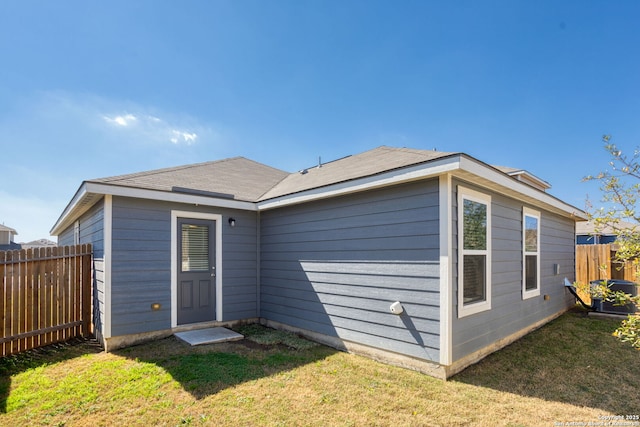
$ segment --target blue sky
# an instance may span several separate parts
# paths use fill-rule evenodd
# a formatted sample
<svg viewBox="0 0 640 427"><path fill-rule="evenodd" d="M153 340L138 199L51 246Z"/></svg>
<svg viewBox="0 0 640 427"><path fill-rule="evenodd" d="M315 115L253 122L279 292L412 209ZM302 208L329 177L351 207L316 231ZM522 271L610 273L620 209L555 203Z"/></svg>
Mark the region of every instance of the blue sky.
<svg viewBox="0 0 640 427"><path fill-rule="evenodd" d="M464 152L488 163L525 169L551 183L550 193L582 209L588 196L596 202L600 197L596 185L581 183L581 177L607 168L608 159L600 141L606 133L624 150L634 150L640 140L640 2L634 1L337 1L333 0L215 1L40 1L6 0L0 3L0 158L0 222L18 230L17 242L49 237L50 229L83 180L242 155L291 172L316 163L319 155L326 161L385 145Z"/></svg>

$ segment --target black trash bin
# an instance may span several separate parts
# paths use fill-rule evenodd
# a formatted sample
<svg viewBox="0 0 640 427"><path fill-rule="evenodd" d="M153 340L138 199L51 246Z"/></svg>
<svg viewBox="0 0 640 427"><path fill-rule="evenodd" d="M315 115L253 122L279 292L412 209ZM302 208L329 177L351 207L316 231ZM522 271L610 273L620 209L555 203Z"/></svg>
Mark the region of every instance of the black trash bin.
<svg viewBox="0 0 640 427"><path fill-rule="evenodd" d="M613 291L622 291L634 297L638 295L639 286L635 283L627 280L611 279L603 282ZM605 313L620 314L624 314L635 313L639 309L633 302L623 306L615 305L611 302L602 300L601 309L596 308L596 311L600 311ZM602 280L590 281L590 285L594 286L602 284Z"/></svg>

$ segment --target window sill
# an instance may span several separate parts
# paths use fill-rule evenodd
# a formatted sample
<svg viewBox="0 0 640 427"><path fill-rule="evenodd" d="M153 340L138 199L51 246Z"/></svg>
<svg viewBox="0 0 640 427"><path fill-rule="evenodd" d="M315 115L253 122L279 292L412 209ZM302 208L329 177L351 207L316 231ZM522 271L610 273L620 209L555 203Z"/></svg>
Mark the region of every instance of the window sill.
<svg viewBox="0 0 640 427"><path fill-rule="evenodd" d="M468 316L482 312L487 311L491 309L491 305L490 301L483 301L477 303L459 306L458 307L458 318L462 318Z"/></svg>
<svg viewBox="0 0 640 427"><path fill-rule="evenodd" d="M523 290L522 297L523 301L524 300L540 296L540 289L538 288L536 289L535 289L527 291Z"/></svg>

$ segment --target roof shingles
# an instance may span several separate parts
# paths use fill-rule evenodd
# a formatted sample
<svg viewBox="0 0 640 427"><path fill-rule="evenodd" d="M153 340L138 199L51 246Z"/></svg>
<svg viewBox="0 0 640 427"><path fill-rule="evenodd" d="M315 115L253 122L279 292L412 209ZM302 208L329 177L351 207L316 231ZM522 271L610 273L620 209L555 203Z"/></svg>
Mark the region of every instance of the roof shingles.
<svg viewBox="0 0 640 427"><path fill-rule="evenodd" d="M89 182L168 192L194 190L199 192L220 194L241 201L254 201L288 175L288 173L242 157L236 157L228 159L149 171L111 177L89 180Z"/></svg>
<svg viewBox="0 0 640 427"><path fill-rule="evenodd" d="M296 173L290 174L277 185L262 196L260 200L266 200L303 191L374 175L400 168L430 161L451 155L453 153L382 146L356 155L350 156Z"/></svg>
<svg viewBox="0 0 640 427"><path fill-rule="evenodd" d="M355 155L349 156L295 173L290 173L241 157L149 171L91 180L89 182L168 192L191 193L251 202L262 201L370 176L451 156L459 153L454 153L383 146ZM507 168L498 168L503 172L508 174L517 169Z"/></svg>

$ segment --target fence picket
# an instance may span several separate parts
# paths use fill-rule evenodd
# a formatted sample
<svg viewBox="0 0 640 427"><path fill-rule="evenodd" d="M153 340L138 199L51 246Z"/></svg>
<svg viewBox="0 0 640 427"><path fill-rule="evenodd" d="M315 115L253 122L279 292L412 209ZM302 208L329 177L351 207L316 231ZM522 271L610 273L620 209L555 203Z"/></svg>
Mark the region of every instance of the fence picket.
<svg viewBox="0 0 640 427"><path fill-rule="evenodd" d="M83 255L81 262L81 280L82 284L80 288L81 298L81 306L79 310L79 318L83 320L81 331L81 336L88 337L93 333L92 326L93 324L91 320L93 311L92 310L92 260L91 255ZM91 244L82 245L81 250L83 254L91 254Z"/></svg>
<svg viewBox="0 0 640 427"><path fill-rule="evenodd" d="M25 316L25 331L30 331L34 329L33 314L31 309L34 303L34 290L33 261L33 249L27 249L25 256L25 282L24 286L26 293ZM25 339L25 348L28 349L34 348L34 340L32 336Z"/></svg>
<svg viewBox="0 0 640 427"><path fill-rule="evenodd" d="M53 296L52 295L52 285L51 283L53 274L52 273L52 257L51 248L47 247L45 250L45 283L43 288L45 295L42 301L44 303L42 317L43 315L43 320L42 329L47 330L51 325L51 309ZM52 343L51 333L43 333L43 345L48 345Z"/></svg>
<svg viewBox="0 0 640 427"><path fill-rule="evenodd" d="M5 336L5 331L6 305L5 273L6 252L0 252L0 336ZM0 354L3 355L5 354L5 346L7 345L3 342L0 346Z"/></svg>
<svg viewBox="0 0 640 427"><path fill-rule="evenodd" d="M44 307L42 301L44 301L46 293L44 291L43 287L46 282L44 276L45 270L43 261L35 261L45 257L44 248L37 248L34 251L34 261L36 264L35 268L37 276L36 283L36 300L33 305L34 317L36 320L35 326L36 330L43 329L43 320L42 311ZM44 344L44 338L40 335L36 335L34 339L37 348Z"/></svg>
<svg viewBox="0 0 640 427"><path fill-rule="evenodd" d="M91 245L78 245L73 247L39 248L26 250L0 251L0 357L62 341L78 336L88 337L91 331L91 298L92 274Z"/></svg>
<svg viewBox="0 0 640 427"><path fill-rule="evenodd" d="M67 293L66 302L67 306L66 315L66 320L69 324L75 316L75 308L74 306L75 298L74 294L75 286L71 285L76 282L75 265L75 247L71 247L69 251L68 267L69 269L69 278L67 288ZM75 328L69 328L65 331L68 336L75 336Z"/></svg>
<svg viewBox="0 0 640 427"><path fill-rule="evenodd" d="M637 265L631 260L622 263L615 260L617 248L616 244L601 244L597 245L576 245L576 282L586 285L595 280L616 279L628 280L637 283L639 270Z"/></svg>
<svg viewBox="0 0 640 427"><path fill-rule="evenodd" d="M10 271L10 293L8 296L11 306L11 315L8 320L10 333L13 335L19 334L18 326L19 322L19 279L18 281L19 273L19 263L17 259L18 252L12 251L9 255L11 259L14 263ZM11 352L19 352L19 345L18 341L13 341L11 344Z"/></svg>

